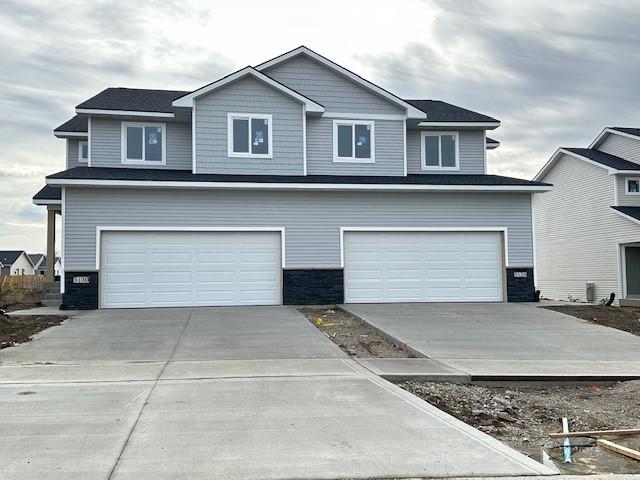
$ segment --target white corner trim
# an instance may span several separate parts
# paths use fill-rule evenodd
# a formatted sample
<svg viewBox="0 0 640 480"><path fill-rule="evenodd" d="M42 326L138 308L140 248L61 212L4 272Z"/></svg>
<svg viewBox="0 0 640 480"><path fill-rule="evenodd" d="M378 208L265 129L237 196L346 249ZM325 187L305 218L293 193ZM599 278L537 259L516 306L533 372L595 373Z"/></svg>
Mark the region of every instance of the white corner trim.
<svg viewBox="0 0 640 480"><path fill-rule="evenodd" d="M196 141L196 102L194 98L191 114L192 118L191 126L192 130L192 173L196 175L197 163L197 159L196 152L197 154Z"/></svg>
<svg viewBox="0 0 640 480"><path fill-rule="evenodd" d="M405 120L402 125L403 131L403 175L406 177L408 174L407 148L407 121Z"/></svg>
<svg viewBox="0 0 640 480"><path fill-rule="evenodd" d="M534 193L531 193L530 196L531 220L532 245L532 256L534 271L534 277L537 270L537 253L536 240L535 209L534 205L535 197Z"/></svg>
<svg viewBox="0 0 640 480"><path fill-rule="evenodd" d="M399 106L406 109L408 118L424 119L428 117L425 113L402 99L354 73L345 68L318 54L307 47L302 46L262 63L255 67L256 70L262 71L299 55L305 55L319 63L335 71L354 82L372 91L378 95Z"/></svg>
<svg viewBox="0 0 640 480"><path fill-rule="evenodd" d="M97 225L96 230L95 257L95 262L96 270L100 271L101 247L101 237L103 232L114 231L153 232L161 232L165 231L170 232L279 232L281 237L281 267L286 269L286 263L285 259L286 251L286 231L285 227L212 227L190 226L109 226Z"/></svg>
<svg viewBox="0 0 640 480"><path fill-rule="evenodd" d="M273 144L273 131L274 127L272 114L260 113L243 113L227 112L227 156L231 158L237 157L240 158L273 158L274 145ZM253 119L268 120L268 140L269 150L267 154L257 154L251 153L251 147L252 143L251 138L251 124ZM249 152L243 153L233 152L233 145L234 141L233 134L233 119L248 119L248 144Z"/></svg>
<svg viewBox="0 0 640 480"><path fill-rule="evenodd" d="M640 224L640 220L637 219L626 214L615 209L612 209L615 213L622 217L635 223Z"/></svg>
<svg viewBox="0 0 640 480"><path fill-rule="evenodd" d="M304 104L302 107L302 130L303 140L302 144L303 152L303 175L307 177L307 136L306 113L306 107Z"/></svg>
<svg viewBox="0 0 640 480"><path fill-rule="evenodd" d="M165 123L139 122L121 121L121 164L125 165L129 164L134 165L166 165L166 143L167 131ZM146 143L145 128L147 127L154 127L161 128L161 139L162 157L161 161L154 161L146 160ZM143 159L127 159L127 127L138 127L142 128L142 151Z"/></svg>
<svg viewBox="0 0 640 480"><path fill-rule="evenodd" d="M483 143L485 147L483 150L483 174L487 175L487 149L486 134L486 130L483 130Z"/></svg>
<svg viewBox="0 0 640 480"><path fill-rule="evenodd" d="M614 196L613 200L613 204L614 206L618 206L618 184L617 186L618 181L618 177L616 176L612 176L609 178L612 178L613 182L613 196Z"/></svg>
<svg viewBox="0 0 640 480"><path fill-rule="evenodd" d="M345 268L344 245L344 236L345 232L495 232L503 234L504 246L504 267L509 269L508 231L508 227L498 226L500 227L348 227L340 226L340 264L341 268Z"/></svg>
<svg viewBox="0 0 640 480"><path fill-rule="evenodd" d="M491 129L499 127L502 124L498 121L494 122L430 122L420 122L416 125L419 127L462 127L483 128L487 128Z"/></svg>
<svg viewBox="0 0 640 480"><path fill-rule="evenodd" d="M91 118L89 115L88 120L88 135L87 139L88 147L88 155L87 164L89 167L92 166L92 143L91 139L92 125Z"/></svg>
<svg viewBox="0 0 640 480"><path fill-rule="evenodd" d="M66 223L66 188L63 187L61 190L61 236L60 245L61 249L60 258L60 293L63 294L65 293L65 245ZM55 258L54 260L54 268L55 266Z"/></svg>
<svg viewBox="0 0 640 480"><path fill-rule="evenodd" d="M333 163L375 163L375 122L371 120L359 120L333 119ZM359 158L355 157L356 147L355 125L366 125L370 127L370 158ZM351 126L352 134L352 157L340 157L338 154L338 127L341 125Z"/></svg>
<svg viewBox="0 0 640 480"><path fill-rule="evenodd" d="M284 190L321 190L336 191L345 190L398 191L469 191L492 192L541 192L553 190L551 186L539 185L444 185L386 184L341 184L281 183L245 182L205 182L171 181L125 180L65 179L48 178L46 184L56 186L82 186L105 187L146 187L150 188L223 189Z"/></svg>
<svg viewBox="0 0 640 480"><path fill-rule="evenodd" d="M175 107L192 107L194 99L207 94L226 85L249 75L279 91L305 105L308 112L313 113L321 113L325 110L323 106L291 89L285 85L280 83L251 67L248 66L198 89L175 100L171 103Z"/></svg>
<svg viewBox="0 0 640 480"><path fill-rule="evenodd" d="M420 131L420 138L421 162L421 171L460 171L459 148L459 131ZM425 138L429 136L439 137L438 148L438 152L440 165L442 164L441 137L444 135L451 136L451 135L455 136L455 167L431 166L426 166Z"/></svg>
<svg viewBox="0 0 640 480"><path fill-rule="evenodd" d="M159 112L146 112L136 111L114 110L92 109L80 109L76 108L76 113L80 114L97 115L129 116L150 117L157 117L172 118L176 116L173 113Z"/></svg>
<svg viewBox="0 0 640 480"><path fill-rule="evenodd" d="M54 136L58 138L75 137L86 137L88 136L88 132L74 132L54 131Z"/></svg>

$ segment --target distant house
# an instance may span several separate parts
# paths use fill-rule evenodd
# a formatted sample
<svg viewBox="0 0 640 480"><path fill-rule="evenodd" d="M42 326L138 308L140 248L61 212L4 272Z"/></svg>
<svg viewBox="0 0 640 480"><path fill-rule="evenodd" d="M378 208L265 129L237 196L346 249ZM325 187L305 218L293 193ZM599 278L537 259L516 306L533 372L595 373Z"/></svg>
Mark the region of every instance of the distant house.
<svg viewBox="0 0 640 480"><path fill-rule="evenodd" d="M13 250L9 251L0 251L0 275L32 275L34 271L34 266L29 257L24 251L18 250Z"/></svg>
<svg viewBox="0 0 640 480"><path fill-rule="evenodd" d="M33 275L45 275L47 270L46 261L46 255L37 253L39 254L27 254L30 260L33 265Z"/></svg>

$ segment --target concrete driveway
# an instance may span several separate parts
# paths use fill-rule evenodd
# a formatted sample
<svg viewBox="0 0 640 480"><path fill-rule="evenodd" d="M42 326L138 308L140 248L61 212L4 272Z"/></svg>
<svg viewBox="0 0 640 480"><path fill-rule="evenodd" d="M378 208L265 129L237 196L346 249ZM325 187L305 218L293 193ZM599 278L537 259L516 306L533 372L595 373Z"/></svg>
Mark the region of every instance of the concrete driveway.
<svg viewBox="0 0 640 480"><path fill-rule="evenodd" d="M297 311L283 307L254 307L93 311L71 319L40 334L32 343L0 351L0 460L4 477L15 479L196 479L200 478L287 479L518 475L549 473L547 469L363 369L345 355Z"/></svg>
<svg viewBox="0 0 640 480"><path fill-rule="evenodd" d="M640 338L632 334L601 326L570 316L538 307L534 304L499 303L467 304L444 303L440 304L346 304L344 308L423 356L429 357L477 379L509 377L640 378Z"/></svg>

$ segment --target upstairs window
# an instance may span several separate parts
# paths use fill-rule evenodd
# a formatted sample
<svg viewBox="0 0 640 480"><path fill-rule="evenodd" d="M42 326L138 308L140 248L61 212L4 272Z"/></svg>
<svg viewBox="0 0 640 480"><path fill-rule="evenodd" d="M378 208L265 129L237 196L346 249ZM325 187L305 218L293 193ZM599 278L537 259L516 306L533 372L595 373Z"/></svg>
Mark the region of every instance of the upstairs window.
<svg viewBox="0 0 640 480"><path fill-rule="evenodd" d="M88 142L86 141L80 141L78 144L78 156L79 162L84 163L88 162Z"/></svg>
<svg viewBox="0 0 640 480"><path fill-rule="evenodd" d="M151 164L166 165L166 145L165 124L156 123L122 122L122 164Z"/></svg>
<svg viewBox="0 0 640 480"><path fill-rule="evenodd" d="M374 142L374 121L364 121L334 120L333 125L333 150L334 162L345 162L372 163L375 161Z"/></svg>
<svg viewBox="0 0 640 480"><path fill-rule="evenodd" d="M627 178L626 181L626 192L627 194L636 195L640 195L640 178Z"/></svg>
<svg viewBox="0 0 640 480"><path fill-rule="evenodd" d="M228 113L228 157L272 158L272 115L266 114L254 114Z"/></svg>
<svg viewBox="0 0 640 480"><path fill-rule="evenodd" d="M421 132L421 157L423 170L459 170L458 147L458 132Z"/></svg>

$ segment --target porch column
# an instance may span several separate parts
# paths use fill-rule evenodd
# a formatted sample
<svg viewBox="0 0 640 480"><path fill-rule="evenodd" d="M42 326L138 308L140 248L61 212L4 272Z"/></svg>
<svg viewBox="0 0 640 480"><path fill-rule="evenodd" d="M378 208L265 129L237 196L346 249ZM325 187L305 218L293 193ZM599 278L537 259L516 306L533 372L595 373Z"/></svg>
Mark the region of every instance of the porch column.
<svg viewBox="0 0 640 480"><path fill-rule="evenodd" d="M47 270L46 275L46 279L49 283L54 281L55 271L55 225L56 211L52 209L47 209L47 239L46 262Z"/></svg>

